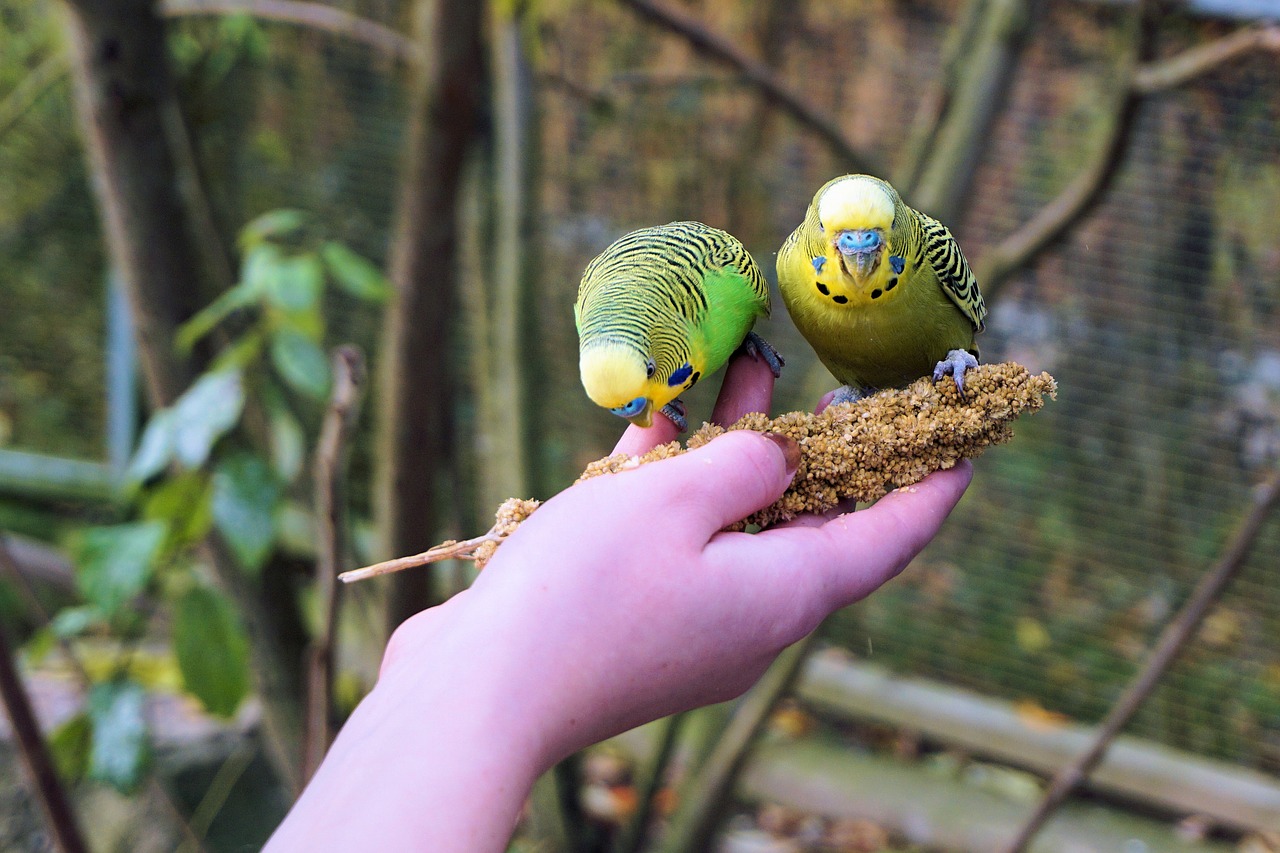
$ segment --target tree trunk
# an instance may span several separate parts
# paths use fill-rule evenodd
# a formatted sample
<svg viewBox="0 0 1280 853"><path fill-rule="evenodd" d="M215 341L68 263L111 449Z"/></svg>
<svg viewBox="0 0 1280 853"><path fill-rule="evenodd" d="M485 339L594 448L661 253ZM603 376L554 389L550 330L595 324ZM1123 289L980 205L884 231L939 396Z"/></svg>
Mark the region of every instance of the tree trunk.
<svg viewBox="0 0 1280 853"><path fill-rule="evenodd" d="M383 550L391 555L421 552L433 544L440 511L441 482L452 453L452 408L455 368L451 344L458 232L457 201L465 154L475 130L482 83L481 22L484 4L460 0L419 0L416 12L418 38L429 61L419 69L413 85L411 115L389 272L394 289L381 354L382 381L376 502ZM387 608L391 628L433 601L429 573L413 572L396 576Z"/></svg>
<svg viewBox="0 0 1280 853"><path fill-rule="evenodd" d="M123 281L138 341L138 353L151 407L168 406L187 388L199 367L176 352L175 330L203 304L208 293L232 283L198 179L169 68L164 24L150 0L75 1L67 6L77 108L111 260ZM255 654L252 658L255 687L264 704L263 730L268 751L282 780L295 792L300 789L301 706L298 694L298 663L282 648L279 615L265 605L260 591L245 577L215 533L203 546L220 584L241 610Z"/></svg>
<svg viewBox="0 0 1280 853"><path fill-rule="evenodd" d="M966 207L963 203L994 123L1004 104L1016 70L1019 57L1033 23L1043 5L1043 0L991 0L978 24L971 53L957 73L954 93L933 139L932 148L908 203L954 227Z"/></svg>
<svg viewBox="0 0 1280 853"><path fill-rule="evenodd" d="M177 356L173 341L176 327L200 307L199 256L180 194L182 179L169 142L171 130L181 120L167 59L164 26L149 0L117 0L109 3L79 2L68 5L76 103L110 255L122 278L139 342L139 356L150 402L157 407L170 403L186 388L192 377L191 365Z"/></svg>

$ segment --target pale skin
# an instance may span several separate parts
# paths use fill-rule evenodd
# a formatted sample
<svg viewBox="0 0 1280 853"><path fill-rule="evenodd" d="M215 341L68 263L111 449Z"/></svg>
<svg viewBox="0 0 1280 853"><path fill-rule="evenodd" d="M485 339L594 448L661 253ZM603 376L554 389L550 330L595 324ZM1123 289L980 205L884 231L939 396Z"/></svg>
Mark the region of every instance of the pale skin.
<svg viewBox="0 0 1280 853"><path fill-rule="evenodd" d="M785 443L737 430L685 455L577 484L548 501L505 542L471 589L406 621L395 633L386 651L378 684L351 716L310 784L267 846L268 851L362 850L485 853L504 851L530 789L539 775L576 750L666 714L729 699L748 689L782 649L811 632L831 611L863 598L897 574L934 535L971 480L969 463L939 472L856 513L805 517L756 534L720 532L724 526L777 499L793 477ZM713 418L725 424L750 411L768 411L774 379L766 363L739 356L730 364ZM647 429L628 427L616 451L637 454L677 436L665 417Z"/></svg>

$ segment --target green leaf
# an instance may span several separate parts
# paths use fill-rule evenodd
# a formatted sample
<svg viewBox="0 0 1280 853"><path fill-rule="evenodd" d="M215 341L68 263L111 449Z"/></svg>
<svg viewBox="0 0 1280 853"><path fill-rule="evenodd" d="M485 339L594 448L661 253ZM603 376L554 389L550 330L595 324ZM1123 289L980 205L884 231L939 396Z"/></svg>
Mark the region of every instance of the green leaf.
<svg viewBox="0 0 1280 853"><path fill-rule="evenodd" d="M305 253L280 258L268 280L266 296L275 305L288 312L303 312L317 309L324 282L324 268L315 254Z"/></svg>
<svg viewBox="0 0 1280 853"><path fill-rule="evenodd" d="M343 289L356 298L371 302L383 302L390 296L391 288L388 281L376 265L342 244L334 241L328 241L321 247L321 254L328 269L335 282Z"/></svg>
<svg viewBox="0 0 1280 853"><path fill-rule="evenodd" d="M226 599L214 591L204 587L193 587L178 602L174 618L173 631L174 649L187 691L196 696L210 714L226 717L233 715L248 692L250 685L248 640L236 617L234 609Z"/></svg>
<svg viewBox="0 0 1280 853"><path fill-rule="evenodd" d="M189 352L196 342L208 334L229 315L238 309L252 304L255 300L253 292L245 285L238 285L222 293L208 305L199 311L179 327L175 339L176 347L183 352Z"/></svg>
<svg viewBox="0 0 1280 853"><path fill-rule="evenodd" d="M173 457L175 440L173 411L166 408L155 412L150 419L144 431L136 451L126 473L127 479L134 483L144 482L157 474L167 466Z"/></svg>
<svg viewBox="0 0 1280 853"><path fill-rule="evenodd" d="M132 792L138 786L150 756L144 711L145 693L141 686L128 680L120 679L94 685L90 690L88 704L93 736L89 764L89 778L109 784L125 793Z"/></svg>
<svg viewBox="0 0 1280 853"><path fill-rule="evenodd" d="M48 743L58 775L64 782L76 782L83 779L88 769L93 730L89 717L83 712L68 719L54 729L48 736Z"/></svg>
<svg viewBox="0 0 1280 853"><path fill-rule="evenodd" d="M267 240L287 240L297 236L308 223L309 217L305 212L294 209L277 209L263 214L251 221L241 230L240 241L242 247L249 249Z"/></svg>
<svg viewBox="0 0 1280 853"><path fill-rule="evenodd" d="M241 287L255 299L264 298L271 288L280 263L285 253L276 245L269 243L258 243L246 250L241 269Z"/></svg>
<svg viewBox="0 0 1280 853"><path fill-rule="evenodd" d="M330 368L328 359L322 349L310 339L290 329L281 329L274 335L271 346L272 361L283 380L298 392L316 399L324 399L328 392L330 381Z"/></svg>
<svg viewBox="0 0 1280 853"><path fill-rule="evenodd" d="M167 526L158 520L86 529L74 533L69 543L78 585L88 601L96 606L102 614L109 617L144 589L153 572L156 560L167 534Z"/></svg>
<svg viewBox="0 0 1280 853"><path fill-rule="evenodd" d="M278 478L287 483L293 482L301 472L306 458L306 438L302 426L289 410L282 405L269 406L269 423L272 463Z"/></svg>
<svg viewBox="0 0 1280 853"><path fill-rule="evenodd" d="M197 542L207 534L212 525L212 489L210 477L202 471L187 471L165 479L152 488L142 501L141 512L144 519L164 521L169 525L171 545L178 548Z"/></svg>
<svg viewBox="0 0 1280 853"><path fill-rule="evenodd" d="M251 572L258 572L270 554L276 535L275 519L281 488L264 461L250 453L237 453L222 460L214 471L212 509L214 522L243 568Z"/></svg>
<svg viewBox="0 0 1280 853"><path fill-rule="evenodd" d="M103 622L103 615L97 607L92 605L62 608L51 620L50 627L53 636L66 639L80 635L90 628Z"/></svg>
<svg viewBox="0 0 1280 853"><path fill-rule="evenodd" d="M173 405L174 456L186 468L198 467L206 461L216 441L238 422L244 403L244 391L240 373L234 369L202 375Z"/></svg>

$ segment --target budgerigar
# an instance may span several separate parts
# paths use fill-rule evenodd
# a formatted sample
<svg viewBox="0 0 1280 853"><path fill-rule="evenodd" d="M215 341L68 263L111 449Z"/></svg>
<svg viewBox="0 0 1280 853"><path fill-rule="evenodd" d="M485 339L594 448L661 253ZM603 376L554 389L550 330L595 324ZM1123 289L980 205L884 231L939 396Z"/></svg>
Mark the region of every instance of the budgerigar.
<svg viewBox="0 0 1280 853"><path fill-rule="evenodd" d="M766 360L777 377L783 363L774 349L751 330L756 319L769 313L770 301L766 279L743 245L728 233L692 220L636 230L615 241L588 265L581 281L575 306L575 319L580 341L580 374L587 395L597 404L643 428L651 425L654 411L663 411L682 431L687 428L679 394L721 367L740 346Z"/></svg>
<svg viewBox="0 0 1280 853"><path fill-rule="evenodd" d="M817 191L800 226L785 240L776 260L782 298L796 325L829 370L845 386L838 390L834 402L848 402L880 389L903 386L932 371L935 381L950 373L963 393L964 371L977 365L975 335L983 329L986 307L969 266L953 236L943 224L907 206L888 182L866 175L848 175L831 180Z"/></svg>

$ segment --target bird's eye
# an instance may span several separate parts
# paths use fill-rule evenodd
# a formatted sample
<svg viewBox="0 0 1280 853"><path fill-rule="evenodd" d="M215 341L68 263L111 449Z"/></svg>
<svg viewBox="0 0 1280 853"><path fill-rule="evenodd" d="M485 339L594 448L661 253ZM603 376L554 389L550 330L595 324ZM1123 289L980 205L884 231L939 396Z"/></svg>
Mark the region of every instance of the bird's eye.
<svg viewBox="0 0 1280 853"><path fill-rule="evenodd" d="M619 407L614 408L610 410L614 414L624 418L629 418L639 413L644 408L647 403L647 398L640 396Z"/></svg>
<svg viewBox="0 0 1280 853"><path fill-rule="evenodd" d="M648 359L646 366L646 375L649 379L653 376L656 371L656 365L653 359Z"/></svg>

